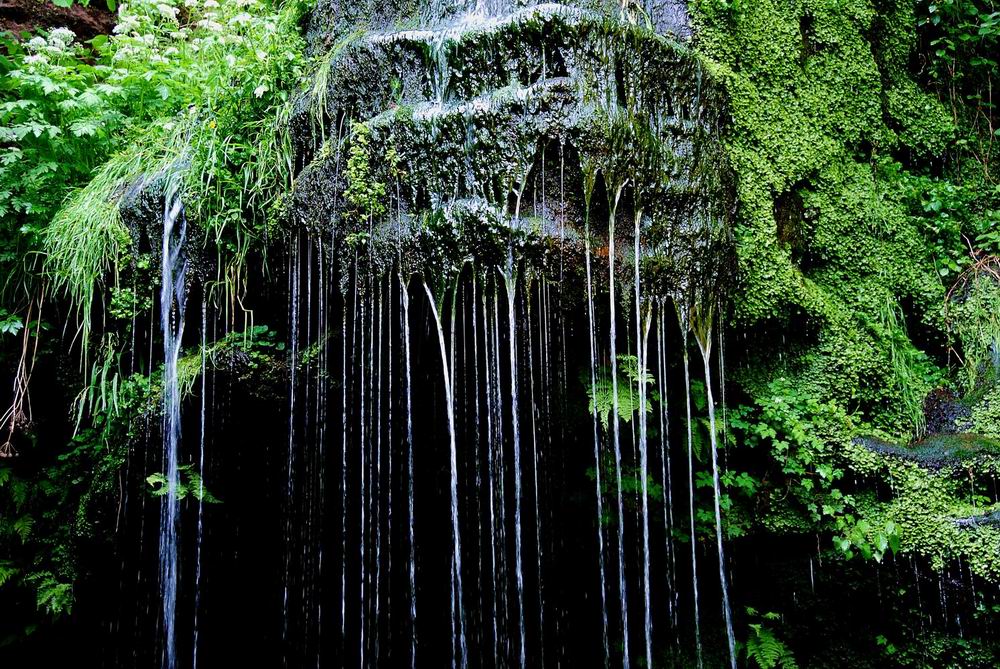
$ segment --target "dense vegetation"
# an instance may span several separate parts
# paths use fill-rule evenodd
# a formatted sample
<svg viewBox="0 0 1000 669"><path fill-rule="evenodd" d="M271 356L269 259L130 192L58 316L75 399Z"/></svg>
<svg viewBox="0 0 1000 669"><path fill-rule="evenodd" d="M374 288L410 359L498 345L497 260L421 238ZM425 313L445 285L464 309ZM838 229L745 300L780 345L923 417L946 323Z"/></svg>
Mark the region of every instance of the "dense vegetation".
<svg viewBox="0 0 1000 669"><path fill-rule="evenodd" d="M1000 531L991 525L969 529L957 521L996 512L995 477L1000 459L1000 306L1000 135L994 89L1000 78L1000 7L987 0L697 0L689 3L695 32L692 50L728 93L731 120L724 151L736 178L737 222L734 228L737 283L726 306L728 408L718 430L727 461L722 502L727 538L815 535L825 557L841 563L847 576L862 565L915 555L940 571L957 561L988 586L1000 580ZM13 643L73 611L75 588L111 550L128 450L156 418L163 372L134 364L135 343L152 345L142 327L155 302L158 232L141 216L144 184L179 182L195 238L211 260L200 271L209 297L223 306L232 334L209 351L188 351L188 364L233 350L261 359L284 350L242 304L247 293L262 289L271 255L282 251L296 166L291 127L296 102L319 95L330 58L306 53L304 0L140 0L119 4L115 32L81 44L69 30L2 37L0 48L0 273L0 363L12 389L4 398L0 454L0 610L0 646ZM745 658L761 667L794 667L812 632L781 623L781 614L754 603L739 634ZM915 636L880 639L872 654L901 666L988 666L993 651L979 639L936 638L921 651ZM385 212L385 185L368 177L368 126L357 125L346 163L348 215L367 221ZM606 420L615 405L627 421L645 408L631 389L647 381L634 358L622 357L617 400L612 404L608 369L581 401ZM694 386L697 460L708 463L710 444L704 386ZM697 478L699 539L712 541L711 476L702 471ZM60 381L65 397L33 397L35 372ZM192 470L186 488L212 499ZM624 483L630 496L645 487L633 473ZM646 494L662 503L663 489L652 485ZM635 24L634 5L622 3Z"/></svg>
<svg viewBox="0 0 1000 669"><path fill-rule="evenodd" d="M290 183L290 149L286 126L292 92L305 66L298 26L306 6L290 1L279 6L248 0L206 3L131 2L121 6L114 34L81 44L64 28L26 39L11 35L3 37L3 150L0 193L2 231L4 367L15 381L14 394L3 416L3 511L0 529L5 547L0 573L7 595L25 613L5 619L4 635L28 634L39 621L66 614L73 605L73 585L88 569L78 558L80 542L109 541L114 531L115 500L128 439L143 427L128 418L148 414L157 397L158 371L131 369L128 355L135 342L136 317L151 309L157 273L144 229L122 219L123 202L137 193L137 179L167 179L182 173L190 217L219 260L213 287L234 310L247 281L244 259L251 248L265 249L281 196ZM29 384L35 366L57 359L70 390L70 433L55 428L48 439L68 439L62 448L36 436ZM58 410L42 410L56 425L63 422Z"/></svg>

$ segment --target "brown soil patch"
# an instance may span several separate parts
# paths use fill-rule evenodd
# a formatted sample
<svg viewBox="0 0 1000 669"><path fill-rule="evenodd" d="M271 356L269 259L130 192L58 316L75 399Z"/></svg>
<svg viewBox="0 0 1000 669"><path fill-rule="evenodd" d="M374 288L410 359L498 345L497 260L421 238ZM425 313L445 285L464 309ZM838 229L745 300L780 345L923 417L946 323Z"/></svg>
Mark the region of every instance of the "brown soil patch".
<svg viewBox="0 0 1000 669"><path fill-rule="evenodd" d="M17 35L24 33L33 33L39 29L48 30L59 27L66 27L74 31L79 41L85 41L101 34L110 34L115 24L116 16L105 7L104 0L93 0L88 7L75 3L67 8L57 7L48 1L38 0L0 0L0 31L10 31Z"/></svg>

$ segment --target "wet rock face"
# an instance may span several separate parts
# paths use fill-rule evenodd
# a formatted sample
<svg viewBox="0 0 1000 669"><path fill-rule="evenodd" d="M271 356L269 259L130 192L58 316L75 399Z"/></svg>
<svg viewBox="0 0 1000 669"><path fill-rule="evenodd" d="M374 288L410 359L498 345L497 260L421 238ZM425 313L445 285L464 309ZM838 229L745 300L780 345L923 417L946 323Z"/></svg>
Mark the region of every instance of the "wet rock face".
<svg viewBox="0 0 1000 669"><path fill-rule="evenodd" d="M680 39L689 39L692 35L689 16L685 0L647 0L648 12L655 30L660 33L670 35Z"/></svg>
<svg viewBox="0 0 1000 669"><path fill-rule="evenodd" d="M294 208L296 223L315 231L333 229L333 243L363 234L390 254L408 256L417 272L448 248L455 264L471 258L482 262L544 260L549 249L581 253L585 237L598 257L614 246L624 268L635 260L632 242L639 227L641 268L658 293L675 294L722 281L732 266L725 261L733 209L730 179L720 147L726 121L726 96L694 55L670 34L688 35L684 3L668 0L638 5L519 3L500 0L379 3L371 10L321 1L313 18L313 46L326 54L312 90L301 99L294 124L300 165ZM474 239L466 239L468 213L476 211L503 223L481 226ZM359 201L358 192L380 193L380 204ZM362 124L365 148L355 141Z"/></svg>
<svg viewBox="0 0 1000 669"><path fill-rule="evenodd" d="M1000 454L1000 443L990 438L968 433L960 434L932 434L915 444L908 446L889 443L873 437L858 437L854 442L875 453L914 462L925 468L935 471L961 469L979 464L985 460L994 458Z"/></svg>
<svg viewBox="0 0 1000 669"><path fill-rule="evenodd" d="M324 51L331 46L337 35L363 24L374 30L387 31L423 26L434 26L474 19L478 16L498 16L545 3L535 0L318 0L310 22L309 33L311 45L314 50ZM647 22L656 32L683 40L691 38L690 18L685 0L572 0L563 4L610 15L624 11L640 21Z"/></svg>

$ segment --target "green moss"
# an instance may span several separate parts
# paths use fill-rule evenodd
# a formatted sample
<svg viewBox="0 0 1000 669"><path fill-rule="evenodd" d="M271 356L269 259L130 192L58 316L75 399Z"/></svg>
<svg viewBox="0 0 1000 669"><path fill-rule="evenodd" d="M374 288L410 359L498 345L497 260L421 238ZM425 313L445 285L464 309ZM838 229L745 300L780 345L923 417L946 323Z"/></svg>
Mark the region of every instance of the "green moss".
<svg viewBox="0 0 1000 669"><path fill-rule="evenodd" d="M994 386L986 393L984 397L973 406L972 415L973 429L977 432L996 439L1000 439L1000 386Z"/></svg>
<svg viewBox="0 0 1000 669"><path fill-rule="evenodd" d="M951 117L936 96L919 88L907 69L916 41L912 2L778 2L771 0L736 5L704 0L695 3L699 50L719 64L730 92L732 127L726 150L737 174L740 217L735 233L742 288L736 292L735 319L745 326L770 321L785 323L804 317L810 321L809 336L791 344L793 351L781 366L820 399L832 399L885 428L901 433L919 431L921 396L939 375L910 341L904 325L914 317L923 326L941 331L940 307L945 295L921 233L899 188L899 166L887 157L904 150L919 155L940 153L955 134ZM886 305L906 305L907 313L890 325L883 322Z"/></svg>

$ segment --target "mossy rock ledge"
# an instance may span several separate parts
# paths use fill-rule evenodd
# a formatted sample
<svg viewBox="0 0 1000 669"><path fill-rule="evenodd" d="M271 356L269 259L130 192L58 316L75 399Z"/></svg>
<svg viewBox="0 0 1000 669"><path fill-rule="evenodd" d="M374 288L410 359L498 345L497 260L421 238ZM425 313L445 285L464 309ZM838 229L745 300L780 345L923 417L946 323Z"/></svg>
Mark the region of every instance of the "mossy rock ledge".
<svg viewBox="0 0 1000 669"><path fill-rule="evenodd" d="M581 272L587 235L596 258L606 257L614 241L621 271L633 264L636 227L640 233L640 258L647 294L678 295L696 286L713 288L725 282L734 197L721 143L727 126L726 97L704 62L673 34L660 34L654 22L629 23L616 11L547 2L483 17L452 18L419 30L397 29L374 19L374 28L353 31L329 47L312 89L301 96L293 123L300 165L292 206L294 225L329 240L332 247L369 242L372 262L384 269L399 261L407 272L443 279L470 260L483 267L522 267L544 273L556 257ZM357 196L358 192L388 193L391 205L369 210Z"/></svg>

